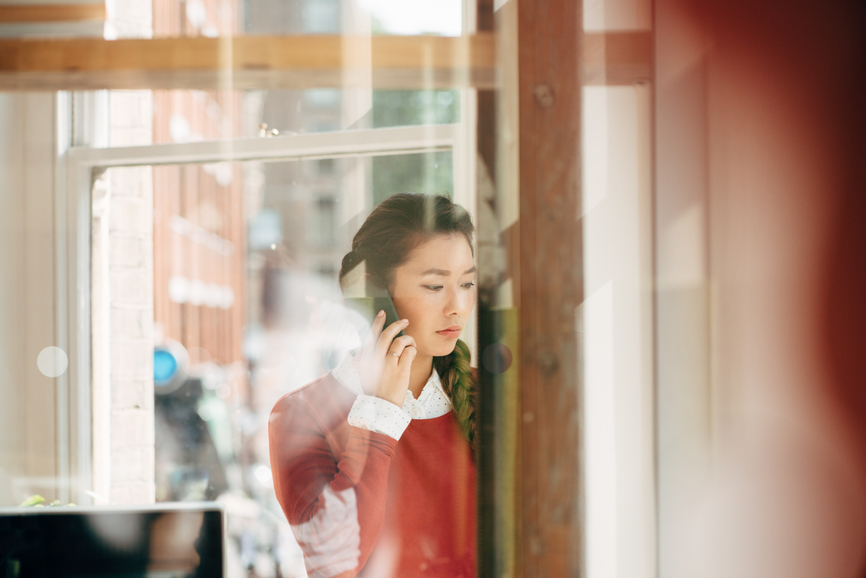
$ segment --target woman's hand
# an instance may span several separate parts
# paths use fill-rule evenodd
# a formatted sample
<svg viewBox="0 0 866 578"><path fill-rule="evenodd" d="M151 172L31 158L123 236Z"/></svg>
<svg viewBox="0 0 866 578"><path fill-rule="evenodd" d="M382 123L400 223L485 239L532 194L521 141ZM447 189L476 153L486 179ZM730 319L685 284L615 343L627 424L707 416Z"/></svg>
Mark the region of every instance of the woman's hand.
<svg viewBox="0 0 866 578"><path fill-rule="evenodd" d="M410 369L417 352L414 339L406 335L397 338L398 333L407 327L409 320L400 320L383 329L385 318L384 312L380 311L373 323L370 331L362 347L353 360L360 376L362 388L367 395L372 395L390 402L402 408L409 384Z"/></svg>

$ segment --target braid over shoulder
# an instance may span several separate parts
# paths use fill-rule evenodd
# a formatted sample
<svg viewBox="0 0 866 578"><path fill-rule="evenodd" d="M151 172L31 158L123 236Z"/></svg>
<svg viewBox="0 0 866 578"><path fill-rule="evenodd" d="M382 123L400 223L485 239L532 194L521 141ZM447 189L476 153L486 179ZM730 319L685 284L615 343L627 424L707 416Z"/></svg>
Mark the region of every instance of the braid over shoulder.
<svg viewBox="0 0 866 578"><path fill-rule="evenodd" d="M477 442L476 432L477 422L477 380L470 364L471 354L468 346L463 340L458 340L454 350L450 355L434 358L434 365L439 376L444 390L451 400L456 419L464 435L474 450Z"/></svg>

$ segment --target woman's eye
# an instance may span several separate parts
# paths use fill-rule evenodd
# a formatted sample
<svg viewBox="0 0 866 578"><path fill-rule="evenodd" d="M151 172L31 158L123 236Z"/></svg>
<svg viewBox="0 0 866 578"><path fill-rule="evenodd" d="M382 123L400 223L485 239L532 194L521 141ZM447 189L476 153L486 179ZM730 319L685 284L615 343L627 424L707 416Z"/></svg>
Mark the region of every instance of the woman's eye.
<svg viewBox="0 0 866 578"><path fill-rule="evenodd" d="M433 291L437 291L442 289L443 287L444 286L440 286L426 285L425 288L426 288Z"/></svg>
<svg viewBox="0 0 866 578"><path fill-rule="evenodd" d="M463 288L468 289L469 289L475 286L475 281L471 281L473 282L466 283L462 285Z"/></svg>

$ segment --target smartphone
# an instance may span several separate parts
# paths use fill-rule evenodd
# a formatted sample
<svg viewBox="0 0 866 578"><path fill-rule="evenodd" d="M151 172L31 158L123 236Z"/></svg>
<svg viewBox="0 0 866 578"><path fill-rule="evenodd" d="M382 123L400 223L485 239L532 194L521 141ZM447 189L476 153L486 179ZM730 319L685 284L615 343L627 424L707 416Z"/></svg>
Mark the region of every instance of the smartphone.
<svg viewBox="0 0 866 578"><path fill-rule="evenodd" d="M365 264L362 262L351 271L345 275L341 283L342 292L347 306L362 315L371 327L379 311L385 311L385 328L400 319L397 313L390 295L386 288L378 287L372 283L366 273ZM401 330L397 335L402 337L405 333Z"/></svg>

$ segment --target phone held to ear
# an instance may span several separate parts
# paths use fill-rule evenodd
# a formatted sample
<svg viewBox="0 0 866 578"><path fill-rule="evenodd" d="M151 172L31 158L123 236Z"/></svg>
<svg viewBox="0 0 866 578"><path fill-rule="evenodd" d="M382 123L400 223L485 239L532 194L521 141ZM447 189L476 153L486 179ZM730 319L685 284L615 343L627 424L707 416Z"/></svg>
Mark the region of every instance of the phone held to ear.
<svg viewBox="0 0 866 578"><path fill-rule="evenodd" d="M386 317L384 327L388 327L399 319L391 297L386 288L378 287L372 283L366 273L365 263L363 261L351 271L345 275L341 281L342 292L347 306L361 314L371 327L379 311L384 311ZM403 336L405 332L401 330L397 336Z"/></svg>

